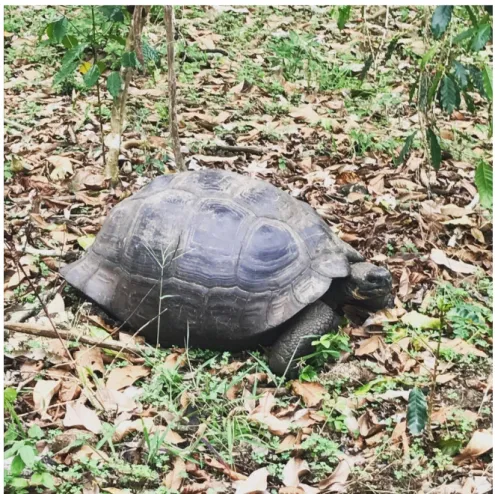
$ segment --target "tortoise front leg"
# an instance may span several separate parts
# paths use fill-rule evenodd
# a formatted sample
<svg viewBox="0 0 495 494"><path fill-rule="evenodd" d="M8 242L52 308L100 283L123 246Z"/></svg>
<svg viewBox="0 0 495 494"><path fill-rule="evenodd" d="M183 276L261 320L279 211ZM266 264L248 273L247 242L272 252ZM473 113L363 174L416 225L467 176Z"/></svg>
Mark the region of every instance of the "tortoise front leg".
<svg viewBox="0 0 495 494"><path fill-rule="evenodd" d="M306 307L283 325L283 331L272 347L270 352L269 365L270 369L277 375L282 375L287 372L288 376L295 371L297 360L301 357L312 353L313 349L312 342L315 338L311 338L311 336L318 337L330 332L334 332L338 329L339 319L338 315L326 304L320 300Z"/></svg>

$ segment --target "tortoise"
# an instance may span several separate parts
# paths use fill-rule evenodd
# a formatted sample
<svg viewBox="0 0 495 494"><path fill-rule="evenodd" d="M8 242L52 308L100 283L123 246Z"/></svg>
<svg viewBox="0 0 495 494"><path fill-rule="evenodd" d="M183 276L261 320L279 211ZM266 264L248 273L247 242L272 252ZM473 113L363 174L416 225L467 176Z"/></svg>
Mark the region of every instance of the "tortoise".
<svg viewBox="0 0 495 494"><path fill-rule="evenodd" d="M81 259L62 268L61 273L65 280L115 318L146 337L148 342L164 346L187 345L202 348L237 351L272 345L268 364L275 374L284 374L296 359L312 352L311 339L337 329L344 305L359 307L369 313L386 307L391 301L391 276L388 270L364 261L363 256L336 235L312 207L265 181L222 170L202 170L159 176L134 195L124 200L112 209L91 247Z"/></svg>

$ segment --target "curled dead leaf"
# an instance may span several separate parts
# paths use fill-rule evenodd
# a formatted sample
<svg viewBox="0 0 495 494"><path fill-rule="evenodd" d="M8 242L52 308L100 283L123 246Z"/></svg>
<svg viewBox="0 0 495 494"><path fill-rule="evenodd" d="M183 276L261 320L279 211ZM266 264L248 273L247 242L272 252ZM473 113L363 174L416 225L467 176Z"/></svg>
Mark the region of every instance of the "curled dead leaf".
<svg viewBox="0 0 495 494"><path fill-rule="evenodd" d="M148 376L150 372L150 369L144 366L140 365L132 366L134 365L128 365L128 366L116 368L111 371L109 375L106 383L106 387L110 389L120 390L121 389L131 385L140 378Z"/></svg>
<svg viewBox="0 0 495 494"><path fill-rule="evenodd" d="M460 463L469 459L471 459L481 455L487 452L493 448L493 436L491 432L484 430L475 431L471 439L465 448L461 451L459 455L454 458L454 463Z"/></svg>
<svg viewBox="0 0 495 494"><path fill-rule="evenodd" d="M84 405L79 403L73 404L67 403L66 414L63 421L63 425L68 428L73 427L77 428L81 427L95 434L99 434L102 429L102 425L95 411L90 409Z"/></svg>
<svg viewBox="0 0 495 494"><path fill-rule="evenodd" d="M267 485L268 472L267 468L261 468L251 473L247 479L234 482L233 485L236 489L235 494L246 494L263 493L267 492Z"/></svg>

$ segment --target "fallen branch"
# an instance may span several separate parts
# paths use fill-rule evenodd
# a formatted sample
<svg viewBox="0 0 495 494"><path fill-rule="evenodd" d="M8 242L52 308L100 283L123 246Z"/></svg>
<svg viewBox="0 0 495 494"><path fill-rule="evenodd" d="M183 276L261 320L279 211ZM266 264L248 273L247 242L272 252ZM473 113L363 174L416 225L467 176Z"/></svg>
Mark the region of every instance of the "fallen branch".
<svg viewBox="0 0 495 494"><path fill-rule="evenodd" d="M145 347L141 348L114 341L110 342L76 334L69 331L62 330L58 330L58 335L55 330L39 325L27 323L16 323L4 322L4 328L10 331L37 336L49 338L60 338L64 340L77 342L119 352L126 352L140 355L141 356L145 355Z"/></svg>
<svg viewBox="0 0 495 494"><path fill-rule="evenodd" d="M256 147L237 146L221 145L215 145L216 149L231 152L243 152L248 154L263 155L266 150Z"/></svg>
<svg viewBox="0 0 495 494"><path fill-rule="evenodd" d="M16 251L24 254L28 254L36 256L45 257L59 257L63 259L72 259L76 257L77 253L73 251L66 251L54 249L37 249L27 244L25 247L16 246Z"/></svg>
<svg viewBox="0 0 495 494"><path fill-rule="evenodd" d="M4 124L9 125L23 131L31 130L31 127L26 126L17 122L13 121L9 119L4 119Z"/></svg>

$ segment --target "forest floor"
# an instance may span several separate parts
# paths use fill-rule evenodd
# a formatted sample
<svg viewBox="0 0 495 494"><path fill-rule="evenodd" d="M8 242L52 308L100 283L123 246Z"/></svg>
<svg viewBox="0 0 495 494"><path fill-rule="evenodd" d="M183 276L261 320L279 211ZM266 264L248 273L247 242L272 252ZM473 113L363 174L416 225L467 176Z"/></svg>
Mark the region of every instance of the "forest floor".
<svg viewBox="0 0 495 494"><path fill-rule="evenodd" d="M315 208L340 236L376 264L387 266L394 276L395 307L370 318L363 326L344 325L336 339L322 339L294 382L270 374L263 351L236 354L190 349L155 349L141 345L141 355L9 331L5 343L5 406L6 492L177 492L193 494L204 492L357 493L491 493L492 393L492 214L480 206L473 175L478 161L492 162L488 102L477 97L475 116L463 108L437 120L443 151L440 170L430 169L419 131L405 160L396 160L406 140L418 126L418 112L408 96L424 46L421 34L421 13L414 8L370 9L365 23L357 9L341 31L331 7L182 7L177 14L180 136L188 169L220 168L267 180ZM79 30L89 29L86 7L13 7L5 11L5 319L12 329L17 323L51 329L51 321L75 334L101 339L116 329L59 277L60 266L84 254L111 208L158 175L174 171L168 129L167 70L162 64L140 71L131 83L119 185L112 190L104 178L96 90L84 90L78 75L70 85L53 87L53 79L65 50L40 35L46 25L64 13ZM165 61L165 33L161 13L154 10L143 33ZM421 405L407 403L414 389L414 400L425 396L432 408L425 429L416 435L406 421L407 410L421 413ZM104 132L109 132L110 95L102 88ZM370 52L374 57L364 80L359 77ZM385 50L396 35L399 42L388 60ZM112 341L136 344L121 331Z"/></svg>

